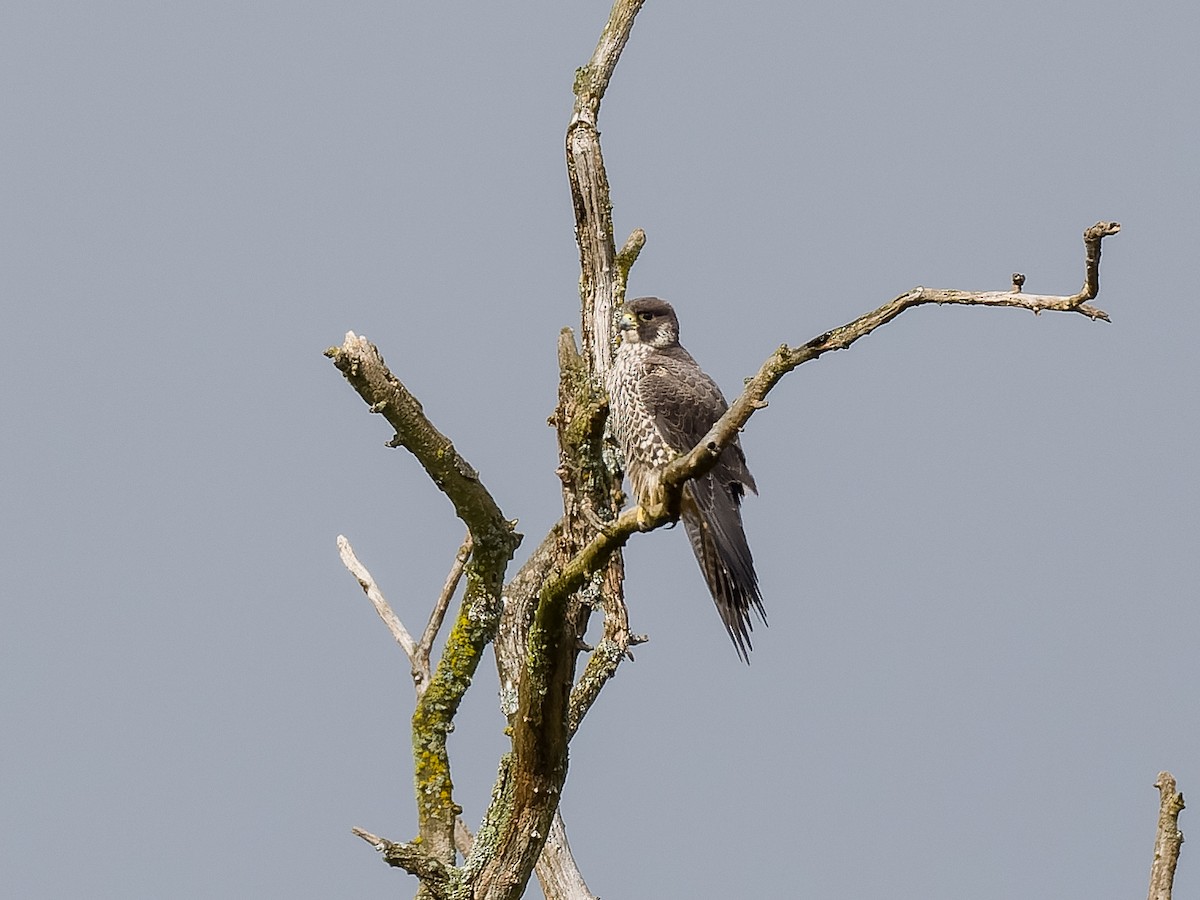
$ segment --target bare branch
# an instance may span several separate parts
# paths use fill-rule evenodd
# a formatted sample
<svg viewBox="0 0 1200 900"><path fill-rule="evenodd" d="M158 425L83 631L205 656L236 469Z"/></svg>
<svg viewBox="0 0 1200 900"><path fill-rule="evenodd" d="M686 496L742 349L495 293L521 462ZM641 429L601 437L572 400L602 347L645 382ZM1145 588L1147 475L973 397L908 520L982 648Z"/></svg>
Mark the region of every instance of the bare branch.
<svg viewBox="0 0 1200 900"><path fill-rule="evenodd" d="M442 624L450 601L462 575L473 545L469 531L456 556L454 563L432 611L424 633L419 642L415 642L400 619L390 607L368 570L357 558L347 539L339 534L337 541L340 556L345 566L357 579L396 641L400 644L410 662L411 672L418 698L423 694L429 683L431 675L430 657L433 643Z"/></svg>
<svg viewBox="0 0 1200 900"><path fill-rule="evenodd" d="M453 868L425 852L418 844L410 842L400 843L391 841L356 827L351 829L354 834L373 846L375 850L381 853L386 863L394 867L401 868L420 879L423 885L435 898L448 898Z"/></svg>
<svg viewBox="0 0 1200 900"><path fill-rule="evenodd" d="M401 621L388 604L370 573L357 558L347 538L338 534L337 543L340 557L344 565L355 577L396 641L403 649L410 661L414 663L414 681L417 675L415 666L416 644Z"/></svg>
<svg viewBox="0 0 1200 900"><path fill-rule="evenodd" d="M614 241L609 187L601 151L597 121L600 105L643 0L615 0L607 23L588 64L577 71L574 88L576 100L566 135L567 168L575 210L577 243L579 247L581 271L580 286L583 325L581 338L584 356L589 359L592 374L602 381L611 363L608 340L614 310L624 296L626 277L637 252L628 241L619 266Z"/></svg>
<svg viewBox="0 0 1200 900"><path fill-rule="evenodd" d="M366 339L349 332L340 348L330 348L325 352L351 385L369 405L371 412L382 414L396 432L388 446L402 446L413 454L435 484L451 501L459 518L466 524L478 545L485 546L492 544L514 550L521 540L479 478L478 472L462 457L449 439L439 431L426 416L419 402L388 369L377 348Z"/></svg>
<svg viewBox="0 0 1200 900"><path fill-rule="evenodd" d="M593 120L598 116L599 106L618 61L628 40L635 17L642 7L644 0L616 0L588 65L577 72L575 93L577 97L575 116L581 116L588 112Z"/></svg>
<svg viewBox="0 0 1200 900"><path fill-rule="evenodd" d="M1081 290L1073 299L1078 300L1080 304L1088 300L1094 299L1099 294L1099 266L1101 254L1101 244L1104 237L1114 235L1119 232L1121 227L1119 223L1101 221L1087 229L1084 234L1084 239L1086 250L1085 275L1084 285Z"/></svg>
<svg viewBox="0 0 1200 900"><path fill-rule="evenodd" d="M1048 310L1080 313L1093 318L1109 319L1104 311L1085 305L1099 292L1098 269L1101 239L1120 230L1119 223L1100 222L1084 231L1084 240L1087 253L1084 290L1069 297L1026 294L1019 292L972 292L915 288L852 322L817 337L795 350L783 344L762 366L727 412L692 451L671 463L664 475L664 482L672 487L682 484L686 479L705 472L714 465L723 450L757 410L766 407L765 396L787 374L802 364L831 351L845 349L910 308L931 303L1019 307L1038 313Z"/></svg>
<svg viewBox="0 0 1200 900"><path fill-rule="evenodd" d="M542 604L564 603L571 593L579 589L588 578L606 564L613 553L625 544L632 534L641 530L650 530L671 520L664 507L659 513L660 521L656 518L650 519L642 508L636 506L624 511L616 521L605 531L597 535L570 560L554 577L548 580L542 592ZM697 470L690 478L708 470Z"/></svg>
<svg viewBox="0 0 1200 900"><path fill-rule="evenodd" d="M473 548L472 534L468 531L461 545L439 596L431 613L425 630L418 645L418 651L425 663L426 680L429 674L428 663L433 643L440 629L450 602L460 581Z"/></svg>
<svg viewBox="0 0 1200 900"><path fill-rule="evenodd" d="M1159 772L1158 778L1154 786L1160 790L1160 806L1154 856L1151 873L1148 900L1171 900L1174 876L1182 843L1184 838L1178 827L1178 816L1185 807L1182 793L1176 791L1176 780L1168 771Z"/></svg>
<svg viewBox="0 0 1200 900"><path fill-rule="evenodd" d="M1003 306L1028 309L1036 314L1046 311L1076 312L1094 319L1110 321L1108 314L1086 303L1099 295L1099 267L1102 238L1119 233L1121 225L1115 222L1100 222L1083 232L1086 251L1084 284L1079 292L1070 296L1037 295L1020 293L1026 276L1014 272L1012 290L1008 292L972 292L915 288L918 295L916 300L908 304L913 306L928 303Z"/></svg>
<svg viewBox="0 0 1200 900"><path fill-rule="evenodd" d="M561 814L555 812L547 838L535 870L546 900L600 900L588 888L572 856Z"/></svg>
<svg viewBox="0 0 1200 900"><path fill-rule="evenodd" d="M622 661L633 658L629 648L647 640L646 636L630 633L623 603L619 614L610 614L606 608L605 623L605 633L589 657L587 665L572 690L567 725L572 737L608 680L614 676Z"/></svg>
<svg viewBox="0 0 1200 900"><path fill-rule="evenodd" d="M464 859L470 854L473 843L473 835L463 819L460 815L455 821L454 839L456 848Z"/></svg>
<svg viewBox="0 0 1200 900"><path fill-rule="evenodd" d="M454 827L461 810L454 801L446 741L463 695L469 686L486 644L494 637L501 610L501 592L506 568L520 540L513 523L506 519L474 470L440 431L430 422L416 398L391 374L374 344L349 332L341 348L332 348L325 352L374 412L382 414L396 431L390 446L403 446L414 455L430 477L448 498L473 537L473 552L466 566L467 588L441 657L419 698L412 720L412 733L416 799L423 852L451 867L455 861Z"/></svg>
<svg viewBox="0 0 1200 900"><path fill-rule="evenodd" d="M626 284L630 270L644 247L646 240L646 235L643 229L637 228L630 234L621 250L617 255L615 261L618 272L618 282L622 285Z"/></svg>

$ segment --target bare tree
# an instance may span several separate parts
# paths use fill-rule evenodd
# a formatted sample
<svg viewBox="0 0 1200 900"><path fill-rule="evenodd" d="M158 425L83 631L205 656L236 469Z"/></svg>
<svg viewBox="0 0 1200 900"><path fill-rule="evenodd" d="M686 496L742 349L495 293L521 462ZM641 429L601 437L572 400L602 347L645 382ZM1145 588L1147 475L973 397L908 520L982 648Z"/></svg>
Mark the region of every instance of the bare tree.
<svg viewBox="0 0 1200 900"><path fill-rule="evenodd" d="M669 465L663 477L664 500L654 508L622 510L621 473L605 434L607 406L603 379L612 362L612 319L624 296L629 272L645 242L644 232L635 229L619 251L615 245L609 192L597 127L600 104L643 0L616 0L591 60L575 74L574 109L566 132L566 157L580 258L580 347L568 329L559 337L559 397L552 420L557 436L564 512L512 579L505 580L520 538L475 471L425 415L420 404L387 368L374 344L352 333L327 354L374 413L382 414L394 431L392 445L407 448L451 502L468 532L420 638L414 638L395 614L344 538L338 538L342 555L410 660L416 693L412 735L419 838L398 843L355 828L391 864L414 874L420 881L419 897L496 899L521 897L534 869L549 900L593 898L572 858L558 807L567 776L567 746L602 688L641 637L630 632L622 591L621 547L635 533L668 523L686 481L707 472L785 374L828 351L844 349L912 307L932 303L1007 307L1078 313L1094 320L1109 317L1090 303L1097 296L1101 241L1119 230L1117 223L1101 222L1085 230L1084 286L1069 297L1023 293L1024 276L1014 275L1011 290L980 292L915 288L851 322L794 347L780 346L703 440ZM489 806L472 836L455 801L446 741L461 701L489 644L494 650L511 747L502 759ZM431 660L432 647L463 575L466 583L439 659ZM603 633L594 648L582 643L594 609L603 615Z"/></svg>

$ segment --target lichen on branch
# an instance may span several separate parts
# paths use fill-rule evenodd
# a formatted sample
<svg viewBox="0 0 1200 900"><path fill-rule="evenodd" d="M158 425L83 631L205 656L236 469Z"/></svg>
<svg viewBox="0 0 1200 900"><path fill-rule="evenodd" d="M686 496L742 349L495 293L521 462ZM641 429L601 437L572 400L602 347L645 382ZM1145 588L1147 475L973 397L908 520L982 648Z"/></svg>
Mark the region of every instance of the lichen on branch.
<svg viewBox="0 0 1200 900"><path fill-rule="evenodd" d="M439 661L420 694L412 719L412 745L421 852L450 867L456 860L454 833L461 808L455 803L446 742L461 700L472 680L486 646L494 637L501 613L501 595L506 569L521 539L512 522L504 516L476 472L426 416L420 403L389 370L373 343L350 332L341 347L325 352L373 411L385 417L395 431L390 446L402 446L411 452L452 504L472 537L472 553L464 568L466 589Z"/></svg>

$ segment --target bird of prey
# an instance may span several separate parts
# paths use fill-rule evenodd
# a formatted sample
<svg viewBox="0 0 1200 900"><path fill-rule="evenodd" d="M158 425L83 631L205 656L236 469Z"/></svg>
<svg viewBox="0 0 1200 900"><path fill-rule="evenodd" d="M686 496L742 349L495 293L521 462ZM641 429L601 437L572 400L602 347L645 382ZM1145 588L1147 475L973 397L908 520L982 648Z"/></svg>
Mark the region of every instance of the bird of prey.
<svg viewBox="0 0 1200 900"><path fill-rule="evenodd" d="M668 463L691 450L729 407L718 386L679 343L679 323L672 305L656 297L642 297L627 302L619 313L620 344L606 382L610 403L610 426L623 452L627 474L639 503L653 502L659 492L658 480ZM743 529L740 506L747 489L758 493L738 440L733 440L710 472L685 484L680 503L680 516L721 618L740 656L749 662L751 609L766 621L751 552Z"/></svg>

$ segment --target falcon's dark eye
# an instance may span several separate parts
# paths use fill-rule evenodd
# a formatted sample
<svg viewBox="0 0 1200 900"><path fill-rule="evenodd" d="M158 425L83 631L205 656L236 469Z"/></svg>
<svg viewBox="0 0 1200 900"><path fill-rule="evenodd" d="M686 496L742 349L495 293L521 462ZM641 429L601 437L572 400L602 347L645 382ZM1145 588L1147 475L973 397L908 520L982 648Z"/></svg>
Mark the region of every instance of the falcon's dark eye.
<svg viewBox="0 0 1200 900"><path fill-rule="evenodd" d="M639 319L643 321L651 321L654 317L654 313L647 311L643 311L638 314Z"/></svg>

